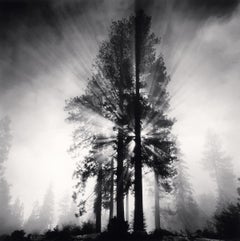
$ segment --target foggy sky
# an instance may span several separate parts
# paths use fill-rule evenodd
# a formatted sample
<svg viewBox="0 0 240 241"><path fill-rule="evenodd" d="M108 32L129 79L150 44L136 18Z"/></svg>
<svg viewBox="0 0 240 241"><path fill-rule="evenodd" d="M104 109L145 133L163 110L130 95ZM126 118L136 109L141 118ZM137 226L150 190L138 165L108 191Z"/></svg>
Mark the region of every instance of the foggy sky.
<svg viewBox="0 0 240 241"><path fill-rule="evenodd" d="M18 196L24 201L27 214L36 199L41 198L49 184L52 182L59 197L64 190L70 189L72 185L71 179L74 163L67 151L71 143L71 135L73 127L65 122L66 114L63 109L67 98L83 93L87 80L91 73L92 64L102 40L106 39L111 20L126 17L133 13L135 6L134 1L95 0L91 1L63 0L20 1L0 1L0 116L9 115L12 121L11 125L13 138L12 146L7 164L7 177L12 186L12 197ZM236 175L240 177L240 166L239 162L240 150L238 146L240 142L240 113L239 109L240 103L240 67L240 22L239 1L235 0L194 0L164 0L156 1L137 1L137 8L144 8L147 13L152 16L152 30L161 37L161 43L157 52L163 54L171 80L169 88L171 98L171 116L176 117L177 121L174 128L175 133L178 137L184 157L189 164L195 192L199 194L209 191L202 184L207 177L202 168L201 161L206 134L208 129L213 129L220 135L224 149L233 159Z"/></svg>

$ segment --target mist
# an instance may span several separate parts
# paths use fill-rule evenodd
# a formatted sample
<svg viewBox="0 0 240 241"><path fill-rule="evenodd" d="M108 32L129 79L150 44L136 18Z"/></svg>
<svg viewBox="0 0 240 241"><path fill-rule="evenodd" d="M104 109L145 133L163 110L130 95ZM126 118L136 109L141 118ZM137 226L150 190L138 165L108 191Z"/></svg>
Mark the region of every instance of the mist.
<svg viewBox="0 0 240 241"><path fill-rule="evenodd" d="M191 214L182 213L174 218L170 212L185 209L174 204L183 202L178 190L173 196L163 191L159 198L164 210L161 215L162 228L174 231L204 229L206 222L210 219L229 202L236 203L238 182L240 175L239 149L240 135L239 89L240 63L240 12L238 0L201 1L153 0L148 1L74 0L38 0L0 1L0 145L0 178L1 206L6 206L6 213L0 213L0 219L4 224L0 233L9 233L17 229L23 229L29 233L53 228L57 225L69 224L80 225L87 221L94 222L94 188L96 177L87 182L84 197L89 198L87 211L83 216L76 218L79 208L71 199L78 179L73 175L79 164L89 152L88 148L71 151L78 135L75 131L79 125L92 135L99 133L115 140L117 134L112 131L114 124L91 109L84 109L84 121L78 124L69 124L66 102L70 99L84 94L95 70L94 66L101 44L108 39L111 23L128 17L141 8L151 19L151 31L160 38L160 44L156 46L156 54L163 57L170 80L167 89L170 97L168 115L176 120L172 128L180 153L178 157L179 161L176 168L180 170L172 180L174 185L187 187L191 197L187 209ZM147 231L154 231L154 174L143 167L143 205ZM133 220L134 212L134 188L129 192L129 220ZM108 215L107 209L102 212L102 226L107 227ZM193 213L199 216L199 223L192 223L191 228L186 219L192 220ZM110 147L103 155L112 155L113 151ZM117 215L115 202L113 216ZM215 165L210 161L217 159ZM134 221L128 221L132 226Z"/></svg>

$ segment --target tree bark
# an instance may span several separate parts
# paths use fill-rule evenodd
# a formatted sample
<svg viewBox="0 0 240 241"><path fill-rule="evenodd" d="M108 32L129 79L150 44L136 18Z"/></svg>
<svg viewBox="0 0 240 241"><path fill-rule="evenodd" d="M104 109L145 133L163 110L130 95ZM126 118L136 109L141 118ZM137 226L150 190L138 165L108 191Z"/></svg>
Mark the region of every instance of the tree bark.
<svg viewBox="0 0 240 241"><path fill-rule="evenodd" d="M101 232L101 214L102 208L101 210L102 204L102 179L103 177L102 164L100 164L99 167L98 175L97 180L97 197L95 210L96 216L96 232Z"/></svg>
<svg viewBox="0 0 240 241"><path fill-rule="evenodd" d="M160 211L159 198L160 200L159 191L159 177L158 173L154 170L155 184L155 229L158 230L160 229Z"/></svg>
<svg viewBox="0 0 240 241"><path fill-rule="evenodd" d="M135 60L136 64L135 69L135 76L136 80L135 89L135 103L134 107L135 127L135 147L134 151L135 179L134 185L135 187L135 199L134 222L134 231L136 232L140 231L144 231L143 208L142 185L142 165L141 142L141 116L140 93L140 75L141 43L141 15L137 14L135 21Z"/></svg>

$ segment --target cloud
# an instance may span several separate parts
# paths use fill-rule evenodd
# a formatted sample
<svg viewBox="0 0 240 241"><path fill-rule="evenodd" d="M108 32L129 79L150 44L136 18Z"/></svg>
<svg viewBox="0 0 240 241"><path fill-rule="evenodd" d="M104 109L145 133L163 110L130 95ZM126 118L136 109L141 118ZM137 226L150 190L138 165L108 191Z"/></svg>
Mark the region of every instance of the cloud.
<svg viewBox="0 0 240 241"><path fill-rule="evenodd" d="M202 19L206 20L206 18L213 17L224 17L231 16L238 6L240 2L239 0L180 0L182 1L176 0L135 0L135 7L138 9L143 9L148 12L154 11L158 11L160 15L163 14L169 4L171 6L174 12L180 13L193 19L198 19L198 20Z"/></svg>

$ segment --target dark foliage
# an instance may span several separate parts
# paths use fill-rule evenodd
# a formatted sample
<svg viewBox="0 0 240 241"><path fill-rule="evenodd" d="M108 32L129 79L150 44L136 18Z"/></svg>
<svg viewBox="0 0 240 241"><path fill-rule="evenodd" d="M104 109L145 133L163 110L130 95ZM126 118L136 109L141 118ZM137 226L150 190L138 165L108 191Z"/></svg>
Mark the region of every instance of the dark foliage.
<svg viewBox="0 0 240 241"><path fill-rule="evenodd" d="M30 239L30 238L25 236L25 234L24 230L16 230L12 232L11 235L4 235L0 236L0 241L29 241Z"/></svg>
<svg viewBox="0 0 240 241"><path fill-rule="evenodd" d="M217 232L221 238L230 238L228 239L235 238L240 238L240 228L239 230L240 224L240 204L235 205L231 204L226 208L224 209L223 210L221 213L215 215L215 223Z"/></svg>

